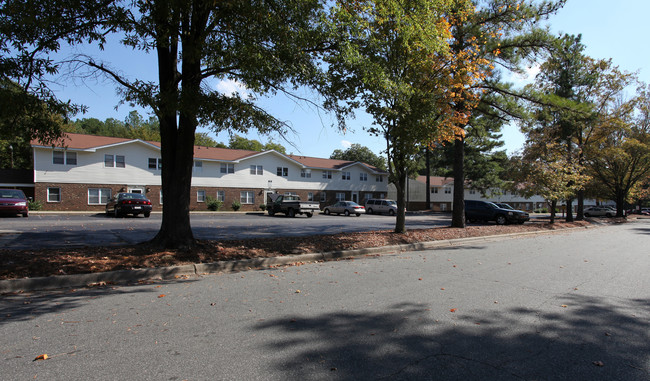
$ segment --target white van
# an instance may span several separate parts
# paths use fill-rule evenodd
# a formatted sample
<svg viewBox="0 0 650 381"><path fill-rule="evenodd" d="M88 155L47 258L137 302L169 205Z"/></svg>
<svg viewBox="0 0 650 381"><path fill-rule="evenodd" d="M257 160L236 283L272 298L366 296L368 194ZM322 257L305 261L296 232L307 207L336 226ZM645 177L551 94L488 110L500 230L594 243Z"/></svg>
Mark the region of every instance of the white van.
<svg viewBox="0 0 650 381"><path fill-rule="evenodd" d="M396 215L397 211L397 205L395 201L386 199L368 199L365 204L366 213L369 214L377 213L380 214L385 213L391 215L391 216Z"/></svg>

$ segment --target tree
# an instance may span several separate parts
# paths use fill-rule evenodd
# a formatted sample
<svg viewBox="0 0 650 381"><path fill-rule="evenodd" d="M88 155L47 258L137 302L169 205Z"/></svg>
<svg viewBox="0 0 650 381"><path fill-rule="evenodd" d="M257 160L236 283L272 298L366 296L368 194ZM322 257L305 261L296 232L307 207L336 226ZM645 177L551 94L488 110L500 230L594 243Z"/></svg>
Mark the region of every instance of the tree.
<svg viewBox="0 0 650 381"><path fill-rule="evenodd" d="M447 87L438 86L438 82L451 80L448 74L448 53L449 25L444 15L448 11L447 2L430 0L409 1L393 0L373 1L341 1L333 11L332 26L333 35L337 37L337 53L326 57L330 78L328 106L344 102L343 113L362 108L373 117L373 125L365 129L372 135L381 136L385 138L389 180L396 188L398 209L395 227L397 233L405 233L405 196L407 176L416 170L414 158L421 146L437 141L453 139L455 132L453 123L443 123L446 118L463 117L461 115L443 112L452 94ZM456 1L459 12L471 12L469 1ZM345 129L344 118L340 117L341 127Z"/></svg>
<svg viewBox="0 0 650 381"><path fill-rule="evenodd" d="M382 170L386 170L386 166L384 158L375 154L368 148L359 144L353 144L344 151L337 148L330 156L330 159L354 161L372 165L373 166Z"/></svg>
<svg viewBox="0 0 650 381"><path fill-rule="evenodd" d="M586 155L588 172L606 191L605 196L616 201L617 209L617 217L623 217L625 202L629 200L630 194L643 185L650 175L650 124L648 124L648 111L650 104L648 88L642 88L637 99L626 102L621 102L608 116L597 121L598 127L594 137L594 144L588 147ZM633 112L638 109L638 116L634 119Z"/></svg>
<svg viewBox="0 0 650 381"><path fill-rule="evenodd" d="M454 75L459 77L454 86L454 91L460 94L453 104L454 110L461 115L474 112L479 112L504 121L522 116L521 109L512 101L526 97L522 92L514 91L511 86L502 82L497 66L516 72L521 72L521 62L534 60L537 53L548 46L549 36L546 30L539 27L539 21L558 10L566 1L525 2L517 0L490 0L485 2L472 1L475 11L466 16L460 15L452 17L452 39L450 46L457 63L454 66ZM457 120L456 129L461 132L456 135L454 142L454 160L453 164L454 184L452 219L452 227L465 227L464 207L465 159L465 130L471 120L468 116Z"/></svg>
<svg viewBox="0 0 650 381"><path fill-rule="evenodd" d="M13 77L26 78L29 84L61 68L58 63L50 59L50 53L58 51L62 43L77 44L90 43L104 45L109 34L116 34L127 47L156 54L158 65L158 81L132 80L107 62L99 62L91 57L79 56L72 61L79 72L86 68L96 73L102 73L117 83L125 101L151 109L158 119L161 139L161 155L165 165L162 170L162 190L165 196L161 229L151 243L165 248L189 248L195 244L189 221L190 188L196 127L204 125L215 132L228 131L245 132L252 128L264 133L275 131L284 132L288 126L257 106L254 98L222 94L204 84L207 79L234 80L244 84L252 94L270 94L289 91L295 85L313 85L321 78L315 58L326 48L319 22L324 13L323 2L318 0L297 0L254 2L191 0L183 1L144 0L87 2L76 0L45 1L38 0L27 3L16 0L4 1L0 16L3 35L0 47L5 48L9 43L16 52L13 58L2 62L4 66L14 65Z"/></svg>

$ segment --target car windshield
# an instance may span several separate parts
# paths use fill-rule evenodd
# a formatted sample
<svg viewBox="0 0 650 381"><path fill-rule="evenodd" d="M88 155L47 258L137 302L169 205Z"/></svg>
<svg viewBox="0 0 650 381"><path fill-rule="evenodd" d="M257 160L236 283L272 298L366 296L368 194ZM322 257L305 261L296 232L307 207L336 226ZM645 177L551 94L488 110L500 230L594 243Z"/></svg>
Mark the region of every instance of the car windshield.
<svg viewBox="0 0 650 381"><path fill-rule="evenodd" d="M386 202L389 203L387 204L391 206L396 205L396 202L391 200L390 200Z"/></svg>
<svg viewBox="0 0 650 381"><path fill-rule="evenodd" d="M134 193L124 193L120 195L121 200L122 199L136 199L143 200L147 198L142 194Z"/></svg>
<svg viewBox="0 0 650 381"><path fill-rule="evenodd" d="M507 209L514 210L514 208L507 204L499 204L500 207L504 209Z"/></svg>
<svg viewBox="0 0 650 381"><path fill-rule="evenodd" d="M21 199L25 199L24 193L22 191L18 190L3 190L1 191L0 192L0 198L10 198Z"/></svg>
<svg viewBox="0 0 650 381"><path fill-rule="evenodd" d="M500 208L497 205L491 202L486 202L487 205L491 208L495 209Z"/></svg>

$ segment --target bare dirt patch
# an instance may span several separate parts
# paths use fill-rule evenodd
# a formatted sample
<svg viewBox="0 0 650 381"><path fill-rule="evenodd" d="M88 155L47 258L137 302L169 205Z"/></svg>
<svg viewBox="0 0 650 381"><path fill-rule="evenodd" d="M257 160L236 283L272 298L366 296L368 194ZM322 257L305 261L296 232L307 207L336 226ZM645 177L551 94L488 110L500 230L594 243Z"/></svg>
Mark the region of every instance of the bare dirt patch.
<svg viewBox="0 0 650 381"><path fill-rule="evenodd" d="M287 237L218 241L199 241L194 249L186 251L157 250L144 245L104 247L90 247L15 251L11 250L0 250L0 279L12 279L30 277L100 272L139 268L149 268L196 263L209 263L221 261L336 251L460 238L546 230L557 230L588 226L590 222L578 221L572 223L560 222L553 224L538 221L521 225L508 225L502 226L492 225L470 226L463 229L447 227L411 230L404 234L397 234L390 231L379 231L303 237Z"/></svg>

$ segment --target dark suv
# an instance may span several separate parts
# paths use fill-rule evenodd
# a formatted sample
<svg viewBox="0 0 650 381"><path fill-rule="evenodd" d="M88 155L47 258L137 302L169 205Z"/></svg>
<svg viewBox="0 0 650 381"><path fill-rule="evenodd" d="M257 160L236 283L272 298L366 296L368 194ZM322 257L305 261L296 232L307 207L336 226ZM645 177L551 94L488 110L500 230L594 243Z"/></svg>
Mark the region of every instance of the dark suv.
<svg viewBox="0 0 650 381"><path fill-rule="evenodd" d="M517 223L522 224L530 219L529 214L523 211L502 208L491 202L470 200L465 200L465 217L468 222L481 221L495 221L498 225L503 225L507 223Z"/></svg>

